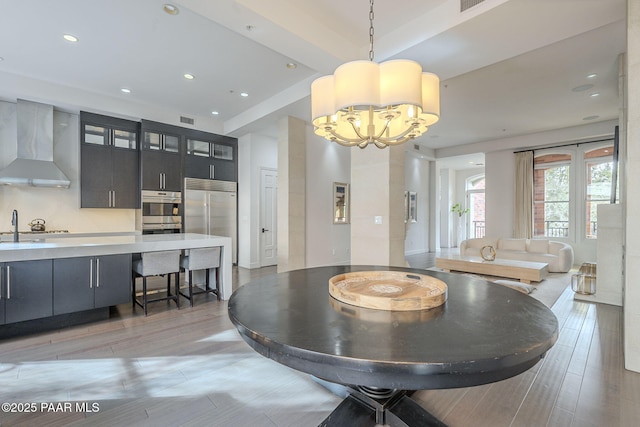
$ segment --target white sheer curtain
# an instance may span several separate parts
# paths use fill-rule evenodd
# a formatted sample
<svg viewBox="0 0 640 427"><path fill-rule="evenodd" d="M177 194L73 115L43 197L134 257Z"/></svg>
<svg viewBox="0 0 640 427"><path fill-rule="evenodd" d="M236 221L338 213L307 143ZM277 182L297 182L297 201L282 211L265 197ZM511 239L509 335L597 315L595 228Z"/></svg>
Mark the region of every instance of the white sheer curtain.
<svg viewBox="0 0 640 427"><path fill-rule="evenodd" d="M529 238L533 237L533 199L534 195L533 184L533 151L516 152L515 200L514 238Z"/></svg>

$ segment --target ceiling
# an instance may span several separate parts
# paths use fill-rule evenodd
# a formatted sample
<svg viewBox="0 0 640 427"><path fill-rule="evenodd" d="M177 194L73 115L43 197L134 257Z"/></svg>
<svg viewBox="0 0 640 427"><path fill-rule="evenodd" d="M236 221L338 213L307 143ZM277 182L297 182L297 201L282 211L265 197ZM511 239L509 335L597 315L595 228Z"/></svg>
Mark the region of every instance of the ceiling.
<svg viewBox="0 0 640 427"><path fill-rule="evenodd" d="M342 62L369 57L369 1L361 0L177 0L178 15L165 14L162 6L170 0L32 0L28 1L0 0L0 74L24 76L138 104L160 106L179 115L195 118L197 124L206 121L217 122L227 135L240 136L249 132L270 134L278 118L288 114L310 122L309 84L317 77L332 73ZM435 72L441 79L441 120L416 142L431 149L485 141L614 119L618 117L618 55L626 50L626 0L487 0L460 13L460 0L376 0L374 48L376 62L397 58L419 61L425 71ZM69 43L61 37L66 33L78 36L78 43ZM0 99L11 99L13 94L0 92ZM182 77L187 72L196 77L190 81ZM298 65L293 69L287 67L288 62Z"/></svg>

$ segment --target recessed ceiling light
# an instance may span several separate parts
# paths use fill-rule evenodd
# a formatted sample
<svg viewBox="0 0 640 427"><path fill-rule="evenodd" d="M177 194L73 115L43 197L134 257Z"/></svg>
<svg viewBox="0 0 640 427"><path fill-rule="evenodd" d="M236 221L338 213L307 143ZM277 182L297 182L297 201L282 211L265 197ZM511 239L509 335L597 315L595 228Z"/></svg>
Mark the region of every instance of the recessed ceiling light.
<svg viewBox="0 0 640 427"><path fill-rule="evenodd" d="M163 7L164 12L171 15L175 15L179 14L179 10L175 5L171 4L164 4Z"/></svg>
<svg viewBox="0 0 640 427"><path fill-rule="evenodd" d="M572 91L577 92L585 91L590 89L594 87L594 85L592 84L585 84L573 88Z"/></svg>
<svg viewBox="0 0 640 427"><path fill-rule="evenodd" d="M590 73L592 74L588 74L587 77L587 78L592 79L597 77L599 75L596 73Z"/></svg>
<svg viewBox="0 0 640 427"><path fill-rule="evenodd" d="M297 68L297 64L290 62L291 63L287 63L286 66L289 69L295 69Z"/></svg>
<svg viewBox="0 0 640 427"><path fill-rule="evenodd" d="M601 94L599 92L595 92L593 93L592 93L588 96L593 97L597 97Z"/></svg>
<svg viewBox="0 0 640 427"><path fill-rule="evenodd" d="M121 92L124 93L131 93L131 90L128 88L123 88L125 87L121 88Z"/></svg>
<svg viewBox="0 0 640 427"><path fill-rule="evenodd" d="M194 79L194 75L187 73L185 73L184 76L185 79L192 80Z"/></svg>
<svg viewBox="0 0 640 427"><path fill-rule="evenodd" d="M212 111L211 114L213 115L217 115L220 113L217 111Z"/></svg>
<svg viewBox="0 0 640 427"><path fill-rule="evenodd" d="M65 40L73 43L78 42L78 38L76 36L69 34L64 34L63 37Z"/></svg>
<svg viewBox="0 0 640 427"><path fill-rule="evenodd" d="M248 93L244 92L240 93L240 96L244 97L248 97L249 96Z"/></svg>

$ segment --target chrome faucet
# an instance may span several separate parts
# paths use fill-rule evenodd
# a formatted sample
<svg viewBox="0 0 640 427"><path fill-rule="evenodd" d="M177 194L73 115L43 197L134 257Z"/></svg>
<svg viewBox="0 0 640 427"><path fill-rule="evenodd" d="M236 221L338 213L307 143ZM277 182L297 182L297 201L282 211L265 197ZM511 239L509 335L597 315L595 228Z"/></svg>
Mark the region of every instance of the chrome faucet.
<svg viewBox="0 0 640 427"><path fill-rule="evenodd" d="M12 217L12 224L14 227L14 236L13 241L15 242L19 242L18 223L18 214L17 210L13 210Z"/></svg>

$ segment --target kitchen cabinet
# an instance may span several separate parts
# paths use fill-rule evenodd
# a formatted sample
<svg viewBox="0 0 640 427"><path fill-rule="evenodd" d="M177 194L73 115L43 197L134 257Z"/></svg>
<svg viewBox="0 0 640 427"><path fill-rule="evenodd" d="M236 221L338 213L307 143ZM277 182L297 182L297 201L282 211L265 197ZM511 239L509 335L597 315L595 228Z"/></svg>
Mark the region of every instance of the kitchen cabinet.
<svg viewBox="0 0 640 427"><path fill-rule="evenodd" d="M237 139L213 134L201 133L195 137L187 137L186 149L184 167L186 177L206 179L212 179L228 181L237 181L237 163L236 159Z"/></svg>
<svg viewBox="0 0 640 427"><path fill-rule="evenodd" d="M140 207L139 196L139 123L116 118L81 112L81 208L121 208L134 209Z"/></svg>
<svg viewBox="0 0 640 427"><path fill-rule="evenodd" d="M21 261L0 263L0 324L6 324L52 316L52 303L53 299L52 280L53 273L52 260L37 260L33 261Z"/></svg>
<svg viewBox="0 0 640 427"><path fill-rule="evenodd" d="M181 191L182 183L182 136L180 128L164 124L142 120L142 133L143 137L141 155L141 186L143 190L162 191Z"/></svg>
<svg viewBox="0 0 640 427"><path fill-rule="evenodd" d="M53 314L55 315L87 310L130 302L131 294L131 254L118 254L90 257L62 258L53 260Z"/></svg>

